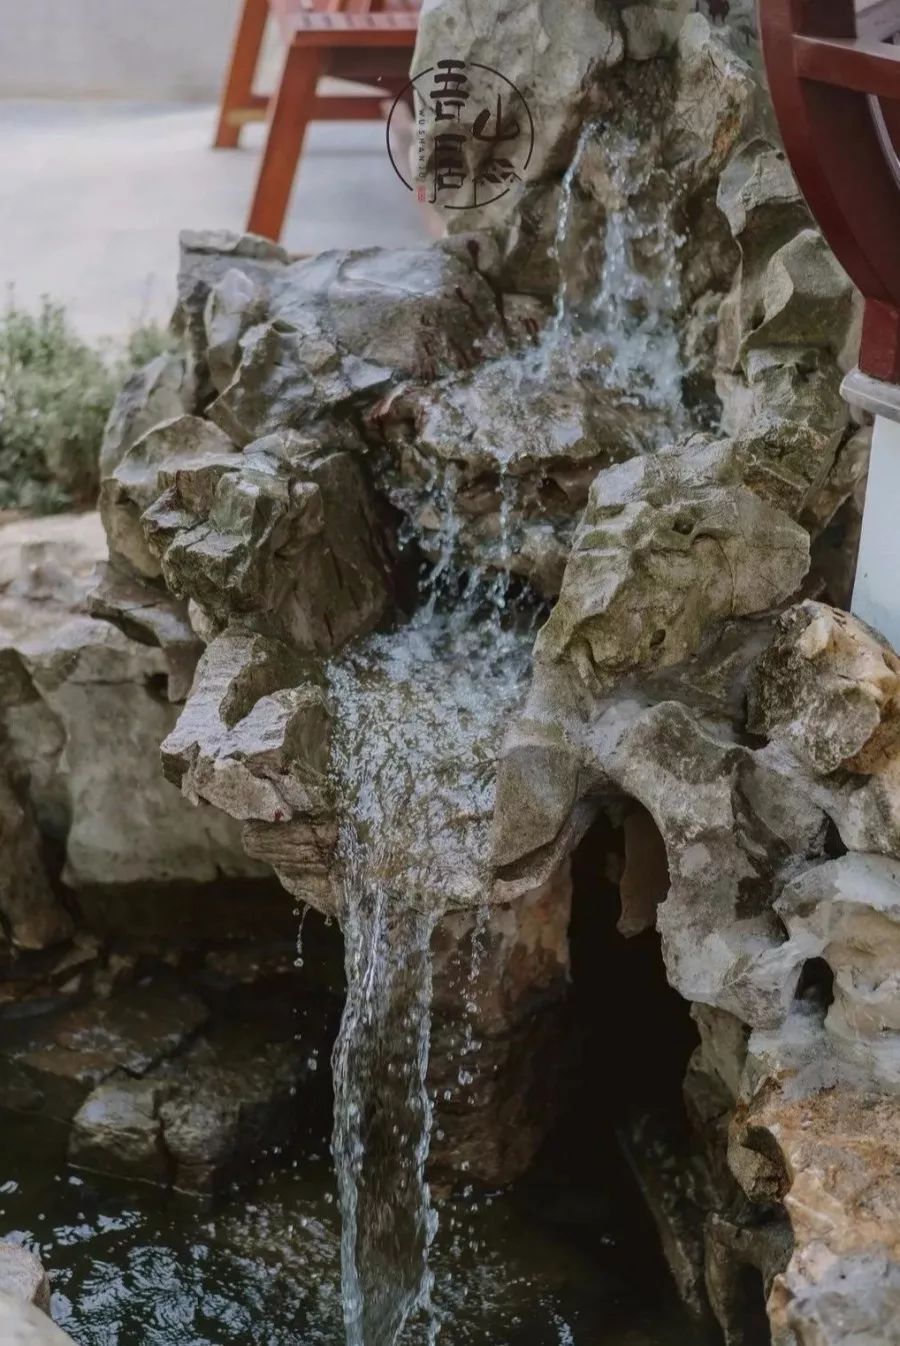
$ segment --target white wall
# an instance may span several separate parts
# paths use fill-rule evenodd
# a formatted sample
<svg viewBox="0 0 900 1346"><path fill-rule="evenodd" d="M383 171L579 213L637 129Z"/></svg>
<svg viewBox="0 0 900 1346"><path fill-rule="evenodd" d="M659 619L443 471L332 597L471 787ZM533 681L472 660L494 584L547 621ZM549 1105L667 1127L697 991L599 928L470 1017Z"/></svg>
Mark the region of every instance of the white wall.
<svg viewBox="0 0 900 1346"><path fill-rule="evenodd" d="M218 95L231 43L240 0L0 0L0 97L113 97L118 98L210 100Z"/></svg>

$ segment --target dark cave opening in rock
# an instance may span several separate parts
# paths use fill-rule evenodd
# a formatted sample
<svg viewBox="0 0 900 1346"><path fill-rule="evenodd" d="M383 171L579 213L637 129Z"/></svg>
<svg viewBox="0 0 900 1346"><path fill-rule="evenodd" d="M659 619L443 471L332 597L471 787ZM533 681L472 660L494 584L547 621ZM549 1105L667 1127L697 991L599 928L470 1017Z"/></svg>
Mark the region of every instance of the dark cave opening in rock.
<svg viewBox="0 0 900 1346"><path fill-rule="evenodd" d="M600 1058L615 1089L606 1106L610 1123L618 1127L640 1111L660 1111L678 1118L682 1113L681 1086L689 1057L698 1041L688 1003L668 984L655 922L655 905L664 898L668 883L662 839L646 811L630 802L619 810L616 820L601 815L585 836L573 857L573 903L570 937L574 1007L587 1060Z"/></svg>
<svg viewBox="0 0 900 1346"><path fill-rule="evenodd" d="M741 1323L743 1334L743 1346L771 1346L771 1332L766 1307L766 1297L762 1272L753 1265L745 1264L741 1267L736 1279L734 1312L736 1320Z"/></svg>
<svg viewBox="0 0 900 1346"><path fill-rule="evenodd" d="M610 1258L601 1245L615 1243L618 1267L630 1279L638 1270L649 1297L675 1298L673 1282L693 1321L692 1340L716 1340L702 1285L702 1241L695 1210L667 1211L666 1174L675 1164L687 1172L692 1166L692 1141L681 1089L688 1061L699 1039L687 1002L668 985L655 920L655 904L665 896L668 878L663 841L645 809L629 801L598 817L572 856L573 901L570 927L572 1074L565 1112L525 1185L560 1211L561 1222L575 1211L582 1225L595 1236L598 1266ZM690 1249L693 1266L686 1279L673 1269L671 1226Z"/></svg>
<svg viewBox="0 0 900 1346"><path fill-rule="evenodd" d="M834 972L826 960L820 957L807 959L802 967L795 994L795 998L815 1006L824 1014L834 1001Z"/></svg>

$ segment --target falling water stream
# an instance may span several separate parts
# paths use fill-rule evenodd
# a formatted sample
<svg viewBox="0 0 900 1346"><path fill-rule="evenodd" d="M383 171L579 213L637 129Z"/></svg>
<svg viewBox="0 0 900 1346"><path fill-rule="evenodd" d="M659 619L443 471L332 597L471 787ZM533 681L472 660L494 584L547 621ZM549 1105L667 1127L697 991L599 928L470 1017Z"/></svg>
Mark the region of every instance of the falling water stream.
<svg viewBox="0 0 900 1346"><path fill-rule="evenodd" d="M455 582L465 588L453 509L445 508L440 554L427 585L428 599L406 627L356 644L331 663L327 674L336 715L333 750L334 789L343 810L337 851L347 988L342 1025L334 1053L335 1111L333 1147L342 1217L342 1294L347 1346L393 1346L412 1312L425 1309L432 1340L437 1330L428 1257L437 1222L425 1176L433 1112L427 1084L432 986L431 940L436 925L449 908L487 908L489 883L489 834L496 758L503 728L525 686L532 633L507 620L510 481L498 454L499 532L494 580L476 577L464 601L443 608L438 596ZM666 412L669 427L678 420L682 374L676 327L679 242L672 227L671 194L641 162L639 140L594 122L584 128L561 190L555 245L561 276L553 320L537 349L506 360L522 362L538 380L587 333L605 386ZM593 298L572 307L564 262L582 159L599 140L606 159L611 193L603 267ZM434 482L446 506L455 492L444 480Z"/></svg>
<svg viewBox="0 0 900 1346"><path fill-rule="evenodd" d="M448 615L425 610L400 632L370 638L333 663L329 671L331 694L340 710L334 750L336 785L349 810L340 831L338 852L342 890L341 916L346 948L347 1000L334 1059L335 1093L334 1149L342 1214L343 1293L348 1346L390 1346L412 1310L428 1302L427 1252L437 1224L424 1175L432 1121L427 1083L431 989L430 942L435 925L447 908L483 904L488 885L488 832L493 803L494 769L502 726L524 685L529 645L526 635L502 628L496 606L489 606L477 622L464 607Z"/></svg>

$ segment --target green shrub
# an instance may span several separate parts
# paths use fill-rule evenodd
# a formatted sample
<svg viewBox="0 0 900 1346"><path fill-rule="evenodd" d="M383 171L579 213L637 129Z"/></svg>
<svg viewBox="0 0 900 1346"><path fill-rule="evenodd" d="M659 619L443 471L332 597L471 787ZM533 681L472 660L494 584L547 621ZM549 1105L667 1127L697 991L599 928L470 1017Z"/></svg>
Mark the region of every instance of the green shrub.
<svg viewBox="0 0 900 1346"><path fill-rule="evenodd" d="M0 318L0 509L16 508L40 514L94 503L98 487L98 459L105 421L125 374L169 347L169 337L156 327L140 328L131 335L125 355L112 357L88 345L73 330L62 307L45 299L36 316L9 301Z"/></svg>

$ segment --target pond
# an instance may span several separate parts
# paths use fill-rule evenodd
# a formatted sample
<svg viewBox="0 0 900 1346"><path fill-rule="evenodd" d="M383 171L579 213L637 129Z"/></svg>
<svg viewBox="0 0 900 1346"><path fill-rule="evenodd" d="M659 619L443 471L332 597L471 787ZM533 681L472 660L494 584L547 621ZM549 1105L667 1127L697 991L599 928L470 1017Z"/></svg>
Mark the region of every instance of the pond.
<svg viewBox="0 0 900 1346"><path fill-rule="evenodd" d="M0 1167L0 1228L5 1236L35 1247L51 1273L54 1318L83 1346L341 1346L340 1231L326 1117L316 1117L292 1153L260 1155L256 1176L210 1201L164 1194L149 1186L102 1180L62 1165L53 1146L35 1145L33 1123L3 1119ZM682 1311L657 1250L654 1231L610 1138L586 1108L569 1116L525 1180L505 1193L472 1192L436 1200L440 1221L432 1258L439 1346L694 1346L701 1336ZM410 1320L401 1339L409 1346L435 1339L428 1323Z"/></svg>

